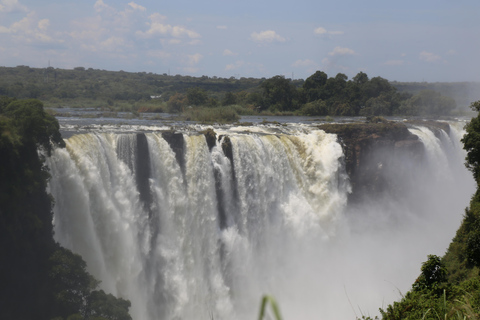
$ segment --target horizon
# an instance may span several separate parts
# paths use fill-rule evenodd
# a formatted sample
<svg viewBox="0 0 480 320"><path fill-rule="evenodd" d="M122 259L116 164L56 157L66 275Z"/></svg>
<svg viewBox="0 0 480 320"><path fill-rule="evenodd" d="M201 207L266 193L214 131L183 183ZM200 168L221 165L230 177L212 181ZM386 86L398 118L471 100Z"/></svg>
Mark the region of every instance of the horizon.
<svg viewBox="0 0 480 320"><path fill-rule="evenodd" d="M343 72L350 79L362 70L370 77L379 76L393 82L480 82L480 66L477 58L480 51L480 43L477 39L480 23L476 16L480 8L480 3L470 0L460 2L425 0L421 2L386 3L370 0L360 3L350 0L331 3L321 3L302 0L292 3L285 1L247 1L240 4L225 0L215 0L206 4L188 0L182 0L171 3L158 3L151 0L125 1L98 0L78 3L71 0L59 4L49 0L39 3L32 0L0 0L0 65L11 67L25 65L35 68L45 68L50 65L60 69L80 67L111 71L140 72L198 77L204 76L226 78L268 78L279 75L295 79L305 79L319 69L332 77Z"/></svg>

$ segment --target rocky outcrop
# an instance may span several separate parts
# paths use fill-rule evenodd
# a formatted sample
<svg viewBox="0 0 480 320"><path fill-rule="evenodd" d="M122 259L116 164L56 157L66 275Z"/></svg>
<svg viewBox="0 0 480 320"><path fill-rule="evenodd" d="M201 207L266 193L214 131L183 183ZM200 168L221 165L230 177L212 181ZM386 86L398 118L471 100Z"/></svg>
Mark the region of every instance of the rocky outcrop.
<svg viewBox="0 0 480 320"><path fill-rule="evenodd" d="M361 198L369 197L378 197L387 192L401 192L402 184L400 179L415 173L409 171L412 163L422 161L424 156L424 146L417 136L409 132L407 124L397 122L383 121L385 122L371 123L325 124L318 127L329 133L333 133L337 135L344 149L346 170L350 178L352 189L349 201L356 201Z"/></svg>

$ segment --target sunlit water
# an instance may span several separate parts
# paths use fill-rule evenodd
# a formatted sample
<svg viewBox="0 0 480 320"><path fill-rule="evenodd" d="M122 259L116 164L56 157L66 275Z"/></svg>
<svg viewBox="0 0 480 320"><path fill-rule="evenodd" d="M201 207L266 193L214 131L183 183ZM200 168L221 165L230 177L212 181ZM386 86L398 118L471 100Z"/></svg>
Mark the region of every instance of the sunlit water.
<svg viewBox="0 0 480 320"><path fill-rule="evenodd" d="M66 149L57 149L48 161L52 176L49 189L55 198L55 237L63 245L82 255L88 264L89 271L100 280L102 289L132 301L131 313L134 319L256 319L262 294L271 294L277 299L285 319L353 319L357 316L378 314L378 309L400 298L411 286L428 254L443 254L459 225L474 188L473 179L463 165L464 154L460 145L463 123L452 122L450 134L442 133L438 138L426 127L409 128L423 142L426 152L425 160L416 162L403 155L390 155L399 163L398 170L388 171L388 178L397 183L399 192L369 196L354 205L347 202L351 187L343 165L344 155L336 137L315 128L316 121L306 122L296 118L286 125L267 123L250 126L233 125L212 127L218 136L227 135L231 142L232 159L225 154L220 141L210 150L201 131L210 127L189 123L171 123L155 121L106 121L66 118L61 120L63 131L69 136ZM173 127L183 140L180 154L162 137L162 132Z"/></svg>

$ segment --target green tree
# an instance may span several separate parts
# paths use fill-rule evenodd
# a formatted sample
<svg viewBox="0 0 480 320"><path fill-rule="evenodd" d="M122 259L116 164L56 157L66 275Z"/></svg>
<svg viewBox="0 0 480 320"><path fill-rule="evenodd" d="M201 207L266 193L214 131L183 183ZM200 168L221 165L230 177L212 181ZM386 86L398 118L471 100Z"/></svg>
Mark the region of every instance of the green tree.
<svg viewBox="0 0 480 320"><path fill-rule="evenodd" d="M359 72L356 76L353 77L353 82L359 85L362 85L368 82L369 80L368 76L367 74L363 72Z"/></svg>
<svg viewBox="0 0 480 320"><path fill-rule="evenodd" d="M60 135L58 121L44 111L42 103L37 100L18 100L0 97L0 256L2 260L0 264L0 319L14 319L25 320L36 319L45 320L57 316L65 317L77 314L86 314L89 298L97 282L85 271L86 265L82 258L57 245L53 238L53 200L47 192L47 183L50 176L40 149L48 153L55 147L64 147L65 144Z"/></svg>
<svg viewBox="0 0 480 320"><path fill-rule="evenodd" d="M287 79L286 80L284 76L278 75L273 77L262 82L261 87L263 90L263 98L264 104L263 109L268 108L273 110L284 111L290 111L295 109L294 100L296 97L296 88L292 85L291 80Z"/></svg>
<svg viewBox="0 0 480 320"><path fill-rule="evenodd" d="M196 106L205 104L208 100L208 96L204 90L198 87L194 87L196 88L191 88L187 90L187 97L188 103L189 103Z"/></svg>
<svg viewBox="0 0 480 320"><path fill-rule="evenodd" d="M309 116L323 116L328 115L328 109L326 104L325 101L320 100L316 100L316 101L309 102L304 105L300 110L300 113Z"/></svg>
<svg viewBox="0 0 480 320"><path fill-rule="evenodd" d="M404 102L400 108L400 113L408 115L445 115L449 114L452 110L456 108L456 102L451 98L442 95L438 92L431 90L423 90L421 91Z"/></svg>
<svg viewBox="0 0 480 320"><path fill-rule="evenodd" d="M480 100L471 104L471 108L479 113L475 118L474 116L465 128L466 133L461 140L467 153L465 166L472 172L478 186L480 183Z"/></svg>
<svg viewBox="0 0 480 320"><path fill-rule="evenodd" d="M232 105L236 104L237 102L236 96L231 92L227 92L221 102L223 106Z"/></svg>
<svg viewBox="0 0 480 320"><path fill-rule="evenodd" d="M87 310L87 301L91 292L98 286L99 282L92 277L86 270L86 263L80 256L62 247L58 247L50 259L51 266L50 271L50 276L57 305L56 316L66 316L80 312L85 317Z"/></svg>
<svg viewBox="0 0 480 320"><path fill-rule="evenodd" d="M428 260L422 263L421 271L421 275L417 279L413 286L414 290L431 289L435 290L439 288L441 284L447 280L447 270L440 257L435 255L428 255Z"/></svg>
<svg viewBox="0 0 480 320"><path fill-rule="evenodd" d="M314 74L307 78L303 84L303 89L306 100L308 102L326 98L325 86L327 82L328 77L326 73L321 71L316 71Z"/></svg>
<svg viewBox="0 0 480 320"><path fill-rule="evenodd" d="M129 301L121 298L117 298L111 294L107 294L102 290L98 290L91 293L88 298L88 309L86 318L90 319L94 319L119 320L130 320L132 319L128 312L131 305Z"/></svg>
<svg viewBox="0 0 480 320"><path fill-rule="evenodd" d="M65 318L75 317L79 315L84 319L132 320L128 312L131 305L129 301L106 293L102 290L95 290L99 283L96 279L87 272L85 261L78 255L73 253L69 250L58 246L57 250L53 254L50 259L51 266L50 271L50 277L56 302L55 304L54 315Z"/></svg>
<svg viewBox="0 0 480 320"><path fill-rule="evenodd" d="M45 112L41 101L34 99L29 99L27 100L15 100L8 104L3 110L4 115L12 119L19 130L19 134L23 137L24 142L31 142L36 144L41 147L49 153L50 153L53 147L52 143L63 147L65 144L60 134L58 121L52 116Z"/></svg>

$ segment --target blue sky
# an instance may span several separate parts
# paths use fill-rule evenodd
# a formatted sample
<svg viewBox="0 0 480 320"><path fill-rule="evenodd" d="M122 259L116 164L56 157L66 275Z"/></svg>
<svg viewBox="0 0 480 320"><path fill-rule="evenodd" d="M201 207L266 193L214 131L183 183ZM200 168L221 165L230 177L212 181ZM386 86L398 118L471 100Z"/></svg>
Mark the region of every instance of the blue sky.
<svg viewBox="0 0 480 320"><path fill-rule="evenodd" d="M340 72L351 78L361 70L371 77L380 76L393 81L480 81L480 0L410 0L391 2L383 0L344 0L330 1L298 0L294 1L246 0L242 1L224 0L198 1L188 0L155 1L71 0L0 0L0 66L28 65L32 67L52 67L69 69L79 66L95 69L154 72L197 76L240 77L271 77L275 75L305 79L319 69L333 77Z"/></svg>

